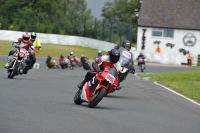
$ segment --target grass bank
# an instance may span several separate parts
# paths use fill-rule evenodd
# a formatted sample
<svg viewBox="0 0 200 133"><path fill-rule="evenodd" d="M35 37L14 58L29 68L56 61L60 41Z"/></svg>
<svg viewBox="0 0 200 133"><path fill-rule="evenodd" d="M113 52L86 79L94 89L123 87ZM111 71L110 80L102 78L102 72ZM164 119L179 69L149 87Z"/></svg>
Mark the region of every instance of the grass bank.
<svg viewBox="0 0 200 133"><path fill-rule="evenodd" d="M49 44L42 44L42 49L39 54L38 52L36 55L38 57L47 57L49 55L53 57L58 57L62 54L66 56L72 51L76 56L81 57L82 54L91 59L95 59L94 58L98 51L96 49L85 47L79 46L65 45ZM0 55L8 55L8 52L12 49L14 49L15 48L11 46L12 41L0 41ZM103 51L104 54L106 54L106 51Z"/></svg>
<svg viewBox="0 0 200 133"><path fill-rule="evenodd" d="M6 63L6 61L0 60L0 66L4 66Z"/></svg>
<svg viewBox="0 0 200 133"><path fill-rule="evenodd" d="M175 72L167 72L152 74L142 74L139 76L144 77L150 77L151 80L157 81L166 86L194 100L200 103L200 70L191 70L193 71Z"/></svg>

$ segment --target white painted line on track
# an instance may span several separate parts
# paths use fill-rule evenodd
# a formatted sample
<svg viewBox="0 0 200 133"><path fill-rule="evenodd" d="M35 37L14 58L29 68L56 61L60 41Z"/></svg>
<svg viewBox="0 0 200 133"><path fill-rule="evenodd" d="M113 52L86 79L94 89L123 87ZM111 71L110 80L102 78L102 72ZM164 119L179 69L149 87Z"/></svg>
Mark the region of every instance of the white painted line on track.
<svg viewBox="0 0 200 133"><path fill-rule="evenodd" d="M200 104L193 100L175 91L167 87L160 84L155 81L154 80L154 84L158 85L173 93L184 98L197 105L200 106Z"/></svg>
<svg viewBox="0 0 200 133"><path fill-rule="evenodd" d="M140 79L140 76L139 78L138 73L133 74L139 79Z"/></svg>

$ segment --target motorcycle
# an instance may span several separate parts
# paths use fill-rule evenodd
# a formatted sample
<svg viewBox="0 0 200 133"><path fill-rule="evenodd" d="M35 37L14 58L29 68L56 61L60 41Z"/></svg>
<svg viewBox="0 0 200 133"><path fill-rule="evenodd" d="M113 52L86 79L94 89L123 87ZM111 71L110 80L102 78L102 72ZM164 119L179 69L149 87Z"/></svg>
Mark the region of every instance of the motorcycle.
<svg viewBox="0 0 200 133"><path fill-rule="evenodd" d="M60 68L55 59L51 59L50 63L49 61L49 66L46 66L51 69L51 68L55 69L59 69ZM44 63L47 65L47 62Z"/></svg>
<svg viewBox="0 0 200 133"><path fill-rule="evenodd" d="M117 87L118 83L118 74L116 69L108 67L106 67L103 72L95 74L97 75L85 84L82 89L82 90L79 89L75 95L74 98L74 103L79 105L83 103L84 102L88 103L88 107L90 108L94 108L103 98L105 96L109 93L113 92L113 88Z"/></svg>
<svg viewBox="0 0 200 133"><path fill-rule="evenodd" d="M70 68L72 71L74 67L72 66L69 60L70 59L64 58L63 63L61 66L62 69L69 68Z"/></svg>
<svg viewBox="0 0 200 133"><path fill-rule="evenodd" d="M142 57L138 58L138 63L139 65L138 66L141 71L142 72L143 72L145 68L144 59L145 58L140 58Z"/></svg>
<svg viewBox="0 0 200 133"><path fill-rule="evenodd" d="M119 74L119 82L121 82L126 79L127 75L129 74L130 70L134 69L132 65L131 67L131 63L133 60L133 58L130 52L126 49L122 47L119 48L120 53L120 57L119 61L121 65L121 66L124 70L124 72Z"/></svg>
<svg viewBox="0 0 200 133"><path fill-rule="evenodd" d="M80 58L79 58L75 56L74 59L75 63L76 61L76 65L78 65L80 67L82 67L82 62L81 64Z"/></svg>
<svg viewBox="0 0 200 133"><path fill-rule="evenodd" d="M26 49L15 46L17 48L18 48L15 52L13 56L13 60L10 66L7 70L8 72L8 78L13 79L14 77L15 76L19 74L22 75L23 73L23 71L26 66L25 59L26 59L28 54L26 53L28 53Z"/></svg>
<svg viewBox="0 0 200 133"><path fill-rule="evenodd" d="M23 74L27 74L29 69L32 69L31 64L33 64L33 58L35 58L35 53L39 53L39 50L35 49L28 48L30 49L27 51L27 58L31 59L30 60L29 64L23 69Z"/></svg>
<svg viewBox="0 0 200 133"><path fill-rule="evenodd" d="M81 61L83 68L83 69L87 70L91 70L91 68L89 64L89 59L87 58L83 58Z"/></svg>

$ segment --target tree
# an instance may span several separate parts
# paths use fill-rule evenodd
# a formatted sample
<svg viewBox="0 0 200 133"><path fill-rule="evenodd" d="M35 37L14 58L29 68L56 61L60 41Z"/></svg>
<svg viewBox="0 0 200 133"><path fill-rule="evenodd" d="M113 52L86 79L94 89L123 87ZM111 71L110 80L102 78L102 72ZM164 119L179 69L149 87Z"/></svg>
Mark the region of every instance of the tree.
<svg viewBox="0 0 200 133"><path fill-rule="evenodd" d="M140 10L140 4L139 0L114 0L114 2L106 2L102 10L102 17L105 19L112 20L114 22L118 21L126 23L130 23L133 27L133 29L136 29L137 25L137 19L138 19L134 12L136 8L137 9ZM137 37L135 34L138 31L133 30L132 33L133 31L132 37L132 41L135 42ZM119 30L119 26L118 24L118 28Z"/></svg>

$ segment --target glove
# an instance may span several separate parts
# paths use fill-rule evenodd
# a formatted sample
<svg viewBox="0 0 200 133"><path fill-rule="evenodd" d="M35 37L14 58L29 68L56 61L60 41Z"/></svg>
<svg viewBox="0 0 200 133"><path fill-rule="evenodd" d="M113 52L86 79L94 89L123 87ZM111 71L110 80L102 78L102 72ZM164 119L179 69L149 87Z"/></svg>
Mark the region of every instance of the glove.
<svg viewBox="0 0 200 133"><path fill-rule="evenodd" d="M133 74L135 73L135 69L131 69L129 72Z"/></svg>

